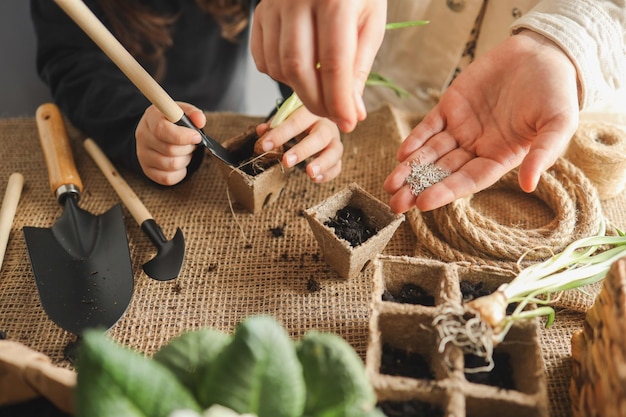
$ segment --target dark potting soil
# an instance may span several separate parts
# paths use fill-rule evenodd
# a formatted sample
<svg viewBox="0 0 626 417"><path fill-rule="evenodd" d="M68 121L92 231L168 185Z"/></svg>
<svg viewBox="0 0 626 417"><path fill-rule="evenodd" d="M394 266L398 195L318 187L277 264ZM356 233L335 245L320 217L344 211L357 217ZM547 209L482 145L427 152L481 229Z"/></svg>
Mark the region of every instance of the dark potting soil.
<svg viewBox="0 0 626 417"><path fill-rule="evenodd" d="M230 150L233 156L239 163L238 168L245 173L251 176L255 176L263 172L278 162L278 158L257 158L254 154L254 146L259 137L254 130L246 135L246 137L239 143L237 148Z"/></svg>
<svg viewBox="0 0 626 417"><path fill-rule="evenodd" d="M348 205L338 210L335 215L323 224L334 229L335 233L338 237L347 241L354 247L359 246L377 233L376 229L368 225L367 220L363 212L360 208Z"/></svg>
<svg viewBox="0 0 626 417"><path fill-rule="evenodd" d="M309 278L306 285L307 286L307 290L312 293L317 292L321 290L321 286L319 282L313 278Z"/></svg>
<svg viewBox="0 0 626 417"><path fill-rule="evenodd" d="M460 281L460 289L462 296L462 301L467 302L471 301L476 298L488 295L494 291L484 288L484 282L478 282L474 283L467 281Z"/></svg>
<svg viewBox="0 0 626 417"><path fill-rule="evenodd" d="M418 379L434 380L434 376L425 358L419 354L394 347L388 344L383 344L380 371L383 374L395 376L403 376Z"/></svg>
<svg viewBox="0 0 626 417"><path fill-rule="evenodd" d="M494 367L490 372L465 373L465 378L470 382L478 384L487 385L512 390L516 389L513 377L513 370L510 355L506 352L493 352ZM464 354L465 368L473 368L487 365L484 359L474 355Z"/></svg>
<svg viewBox="0 0 626 417"><path fill-rule="evenodd" d="M400 291L396 296L387 290L385 290L382 296L382 300L384 301L409 304L414 304L428 306L435 306L435 297L422 287L416 284L406 284L401 287Z"/></svg>
<svg viewBox="0 0 626 417"><path fill-rule="evenodd" d="M460 289L462 296L463 302L468 302L474 299L479 297L488 295L495 291L484 288L484 283L482 282L473 283L468 281L460 281ZM510 303L506 309L507 314L510 314L514 311L518 304L516 303Z"/></svg>
<svg viewBox="0 0 626 417"><path fill-rule="evenodd" d="M381 402L377 405L387 417L443 417L444 413L442 409L435 405L415 400L409 401L389 401Z"/></svg>
<svg viewBox="0 0 626 417"><path fill-rule="evenodd" d="M286 225L281 225L283 226L271 227L269 229L271 233L272 233L273 237L279 238L280 237L284 237L285 233L284 230Z"/></svg>
<svg viewBox="0 0 626 417"><path fill-rule="evenodd" d="M72 365L76 365L76 363L81 344L81 338L77 338L76 340L69 341L64 348L63 352L65 360L69 361Z"/></svg>

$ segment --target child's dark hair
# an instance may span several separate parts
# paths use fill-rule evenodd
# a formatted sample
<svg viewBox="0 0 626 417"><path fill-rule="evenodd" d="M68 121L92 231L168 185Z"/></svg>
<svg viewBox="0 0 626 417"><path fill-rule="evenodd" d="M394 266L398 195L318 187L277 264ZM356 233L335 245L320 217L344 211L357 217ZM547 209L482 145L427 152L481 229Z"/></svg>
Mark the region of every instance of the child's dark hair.
<svg viewBox="0 0 626 417"><path fill-rule="evenodd" d="M131 54L148 65L156 79L160 79L165 74L165 53L172 45L170 26L178 19L176 15L167 16L156 14L145 0L99 0L99 5L102 9L113 32L118 39ZM226 39L234 41L239 33L243 31L249 22L250 0L195 0L200 9L212 15L221 27L222 36Z"/></svg>

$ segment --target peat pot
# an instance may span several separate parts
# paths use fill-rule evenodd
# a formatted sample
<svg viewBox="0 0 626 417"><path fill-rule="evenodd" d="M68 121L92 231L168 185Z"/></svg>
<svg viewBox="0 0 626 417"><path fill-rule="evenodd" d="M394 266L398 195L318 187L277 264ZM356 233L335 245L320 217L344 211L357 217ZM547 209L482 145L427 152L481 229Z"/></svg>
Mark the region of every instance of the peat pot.
<svg viewBox="0 0 626 417"><path fill-rule="evenodd" d="M507 416L512 417L548 417L547 385L539 336L538 320L534 319L514 324L503 341L495 347L493 357L495 366L489 371L476 368L483 359L470 354L464 354L459 347L451 345L441 348L434 320L446 303L461 303L470 296L493 292L501 284L512 279L511 272L494 267L474 266L464 263L445 263L429 259L380 255L373 261L374 271L370 309L369 339L366 354L366 372L375 390L379 405L387 415L401 416L415 415L469 417Z"/></svg>
<svg viewBox="0 0 626 417"><path fill-rule="evenodd" d="M254 145L258 137L253 126L241 134L226 140L223 145L226 149L235 154L241 161L241 165L233 167L216 158L222 176L226 182L230 199L242 205L245 209L254 214L277 200L286 184L287 178L290 172L281 165L278 158L274 158L273 163L267 164L271 158L252 159Z"/></svg>
<svg viewBox="0 0 626 417"><path fill-rule="evenodd" d="M404 221L405 215L393 213L388 206L361 188L355 182L344 189L318 204L304 211L305 216L319 245L325 261L343 278L352 278L359 274L377 254L381 253L399 226ZM364 236L356 243L352 240L347 240L344 234L337 233L345 227L362 226L365 231ZM356 235L361 235L360 231L356 230ZM347 212L347 217L340 215ZM355 230L348 230L349 235Z"/></svg>

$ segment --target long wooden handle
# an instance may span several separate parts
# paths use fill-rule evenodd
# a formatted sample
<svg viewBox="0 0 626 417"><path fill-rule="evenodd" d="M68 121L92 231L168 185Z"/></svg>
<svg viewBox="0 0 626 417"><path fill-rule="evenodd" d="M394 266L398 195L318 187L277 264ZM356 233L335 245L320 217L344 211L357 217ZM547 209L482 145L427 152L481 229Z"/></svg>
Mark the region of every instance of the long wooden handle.
<svg viewBox="0 0 626 417"><path fill-rule="evenodd" d="M83 186L75 164L69 140L61 112L55 104L51 103L44 103L37 108L36 115L36 121L39 133L40 142L44 155L48 171L51 190L54 195L58 198L66 191L73 189L79 193L82 192Z"/></svg>
<svg viewBox="0 0 626 417"><path fill-rule="evenodd" d="M133 217L137 223L141 226L145 220L152 219L152 216L144 205L128 184L122 177L107 157L93 140L89 138L84 141L84 147L94 160L105 176Z"/></svg>
<svg viewBox="0 0 626 417"><path fill-rule="evenodd" d="M24 182L23 174L18 173L14 173L10 175L2 204L0 211L0 271L2 266L3 261L13 221L17 208L21 194Z"/></svg>
<svg viewBox="0 0 626 417"><path fill-rule="evenodd" d="M134 58L81 0L54 0L63 9L101 49L126 75L151 103L155 105L166 117L169 121L176 123L182 119L184 114L183 110Z"/></svg>

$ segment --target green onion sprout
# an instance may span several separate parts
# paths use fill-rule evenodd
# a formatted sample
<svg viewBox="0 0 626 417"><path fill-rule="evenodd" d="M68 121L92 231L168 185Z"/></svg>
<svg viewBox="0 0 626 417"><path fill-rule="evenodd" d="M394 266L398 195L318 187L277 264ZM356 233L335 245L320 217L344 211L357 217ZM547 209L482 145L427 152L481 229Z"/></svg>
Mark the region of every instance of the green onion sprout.
<svg viewBox="0 0 626 417"><path fill-rule="evenodd" d="M449 342L466 352L483 358L487 365L479 368L466 369L466 372L475 372L490 371L494 365L492 356L494 347L503 341L514 322L547 316L546 327L550 326L555 318L555 310L550 306L553 294L580 287L600 281L605 277L611 265L617 260L626 255L626 234L617 228L617 236L606 236L606 222L602 221L597 235L579 239L571 243L561 252L543 261L520 270L513 280L500 286L495 292L475 299L460 306L446 305L433 322L439 336L439 349L442 353ZM507 309L510 305L515 307L511 313L507 314ZM518 264L524 259L522 255Z"/></svg>

